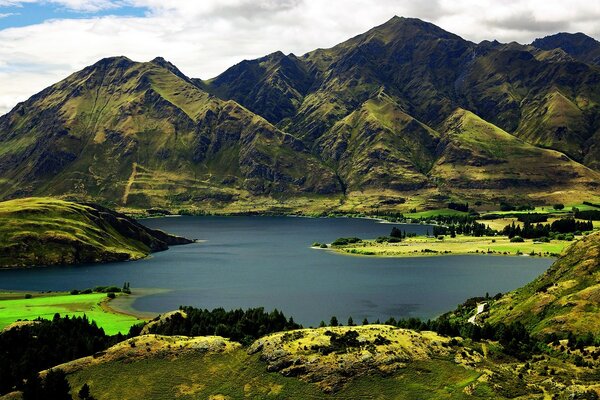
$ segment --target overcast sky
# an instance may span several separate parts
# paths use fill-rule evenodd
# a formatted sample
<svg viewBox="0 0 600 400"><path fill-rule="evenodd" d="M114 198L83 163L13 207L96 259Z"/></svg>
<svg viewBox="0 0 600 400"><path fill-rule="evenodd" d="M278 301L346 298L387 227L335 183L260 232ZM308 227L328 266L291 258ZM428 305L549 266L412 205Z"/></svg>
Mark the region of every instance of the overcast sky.
<svg viewBox="0 0 600 400"><path fill-rule="evenodd" d="M0 115L10 110L14 105L74 72L104 57L122 55L137 61L148 61L160 55L177 65L188 76L206 79L214 76L241 60L256 58L278 50L299 55L319 47L329 47L386 21L395 15L421 18L474 42L491 39L529 43L535 38L558 32L582 32L600 39L600 0L420 0L133 0L0 0Z"/></svg>

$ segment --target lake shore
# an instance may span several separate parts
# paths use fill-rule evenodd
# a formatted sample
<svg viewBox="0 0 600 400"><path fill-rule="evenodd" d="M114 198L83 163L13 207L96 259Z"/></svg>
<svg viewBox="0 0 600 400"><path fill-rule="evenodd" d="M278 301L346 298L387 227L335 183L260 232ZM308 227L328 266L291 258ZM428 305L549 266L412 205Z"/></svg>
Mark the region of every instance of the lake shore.
<svg viewBox="0 0 600 400"><path fill-rule="evenodd" d="M133 305L137 299L147 296L169 292L169 289L153 288L133 288L132 293L124 296L118 296L114 299L106 299L109 300L102 303L102 307L105 311L116 314L131 316L139 319L146 320L152 319L159 315L159 313L149 312L136 310Z"/></svg>

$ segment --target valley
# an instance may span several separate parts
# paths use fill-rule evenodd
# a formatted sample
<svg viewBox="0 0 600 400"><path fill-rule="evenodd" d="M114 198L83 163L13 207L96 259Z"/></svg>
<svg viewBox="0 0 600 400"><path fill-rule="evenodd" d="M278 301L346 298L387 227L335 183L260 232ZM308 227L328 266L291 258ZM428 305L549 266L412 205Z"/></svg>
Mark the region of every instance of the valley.
<svg viewBox="0 0 600 400"><path fill-rule="evenodd" d="M600 42L582 33L556 33L525 44L485 40L475 43L421 19L397 17L328 48L306 47L302 56L279 51L239 62L211 79L195 79L161 56L140 63L123 55L105 57L104 49L63 79L22 100L0 118L0 400L202 399L599 399L600 391ZM183 18L170 17L169 26L180 36ZM0 76L21 62L0 63ZM0 25L18 13L0 13ZM124 3L93 4L118 10ZM277 2L267 2L259 12L266 14ZM155 10L128 22L154 17ZM245 47L227 43L228 53Z"/></svg>

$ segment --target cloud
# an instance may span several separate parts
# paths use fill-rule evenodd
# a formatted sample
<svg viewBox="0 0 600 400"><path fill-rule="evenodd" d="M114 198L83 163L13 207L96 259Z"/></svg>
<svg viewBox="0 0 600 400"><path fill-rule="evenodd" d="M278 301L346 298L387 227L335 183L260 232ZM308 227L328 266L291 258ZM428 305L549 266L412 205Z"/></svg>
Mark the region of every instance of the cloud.
<svg viewBox="0 0 600 400"><path fill-rule="evenodd" d="M19 15L16 13L0 13L0 19L3 18L15 15Z"/></svg>
<svg viewBox="0 0 600 400"><path fill-rule="evenodd" d="M299 55L314 49L330 47L386 21L395 15L421 18L472 41L478 42L485 39L528 43L537 37L561 31L581 31L600 39L600 2L544 0L509 0L501 2L490 0L436 0L424 1L400 0L232 0L44 0L57 6L84 12L134 7L146 9L146 16L140 17L106 16L91 18L51 20L36 25L0 30L0 114L47 86L104 57L124 54L135 61L146 61L162 55L191 77L210 78L243 59L253 59L278 50ZM16 6L38 0L0 0L0 6Z"/></svg>

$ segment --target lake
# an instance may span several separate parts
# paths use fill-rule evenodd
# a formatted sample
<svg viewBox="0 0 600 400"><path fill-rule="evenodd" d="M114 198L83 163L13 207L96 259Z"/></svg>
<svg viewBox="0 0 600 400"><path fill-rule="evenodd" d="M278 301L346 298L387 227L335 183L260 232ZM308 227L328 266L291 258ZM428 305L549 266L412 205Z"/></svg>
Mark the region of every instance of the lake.
<svg viewBox="0 0 600 400"><path fill-rule="evenodd" d="M206 242L174 247L142 261L103 264L0 271L0 288L12 290L66 290L104 285L120 285L127 280L133 288L166 288L170 291L137 299L133 306L140 311L163 312L187 305L211 309L217 307L231 308L264 306L268 310L277 308L304 325L314 325L335 315L343 324L350 315L355 321L410 317L433 318L449 310L470 297L509 291L525 284L547 269L554 260L547 258L493 256L444 256L401 258L382 258L340 255L329 251L309 248L313 242L331 242L339 237L352 236L371 238L389 234L393 225L412 233L423 234L430 228L424 225L384 224L365 219L320 219L285 217L167 217L142 220L145 225L190 238L206 240Z"/></svg>

